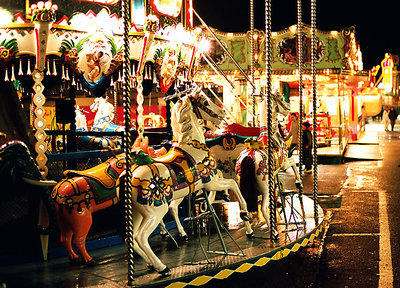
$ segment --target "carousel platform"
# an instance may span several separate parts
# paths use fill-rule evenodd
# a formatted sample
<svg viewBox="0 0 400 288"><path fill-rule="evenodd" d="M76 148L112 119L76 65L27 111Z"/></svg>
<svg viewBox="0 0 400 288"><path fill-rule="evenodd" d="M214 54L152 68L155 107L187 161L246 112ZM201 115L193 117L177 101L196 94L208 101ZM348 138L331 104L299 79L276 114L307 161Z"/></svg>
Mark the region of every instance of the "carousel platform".
<svg viewBox="0 0 400 288"><path fill-rule="evenodd" d="M351 140L347 143L343 150L338 144L333 144L329 146L323 147L318 147L318 155L319 163L324 164L338 164L344 161L361 160L382 160L382 155L379 148L378 135L378 131L383 130L382 125L376 124L368 124L366 127L366 131L361 132L361 133L357 140Z"/></svg>
<svg viewBox="0 0 400 288"><path fill-rule="evenodd" d="M366 125L366 129L361 134L358 140L354 141L350 141L344 154L345 159L352 160L382 160L383 158L379 146L378 131L383 131L383 124L372 123Z"/></svg>
<svg viewBox="0 0 400 288"><path fill-rule="evenodd" d="M178 241L179 248L172 238L162 239L161 235L154 235L149 240L151 246L157 255L171 270L171 275L167 277L161 277L158 273L150 271L140 257L135 257L135 287L178 287L212 285L214 287L235 274L243 274L255 267L263 267L274 261L280 260L325 236L332 216L330 212L324 214L319 206L319 217L316 222L313 216L313 201L304 195L304 205L306 216L304 223L300 224L278 225L279 240L275 243L271 241L264 222L257 217L253 219L254 238L248 239L245 234L244 228L240 225L234 229L229 231L229 236L223 229L221 234L217 233L214 224L205 225L206 217L193 222L195 228L186 230L191 234L188 241ZM88 267L71 265L65 256L35 263L10 265L1 269L0 278L8 287L128 287L128 269L126 248L125 244L121 244L95 250L90 252L96 261L96 265ZM175 239L178 233L172 228L171 234ZM292 223L298 217L293 214ZM191 226L189 222L186 227ZM219 236L222 235L223 242Z"/></svg>

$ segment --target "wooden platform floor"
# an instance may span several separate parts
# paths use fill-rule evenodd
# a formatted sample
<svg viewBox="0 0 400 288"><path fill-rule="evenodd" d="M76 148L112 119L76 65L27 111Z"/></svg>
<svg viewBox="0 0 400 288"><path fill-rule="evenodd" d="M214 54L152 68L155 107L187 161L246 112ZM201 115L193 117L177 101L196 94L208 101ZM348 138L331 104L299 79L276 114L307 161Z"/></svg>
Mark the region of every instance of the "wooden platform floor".
<svg viewBox="0 0 400 288"><path fill-rule="evenodd" d="M149 239L150 244L156 254L171 270L171 275L163 278L157 273L150 272L140 257L135 257L135 287L183 287L193 285L200 286L212 281L222 281L235 273L244 273L253 267L262 267L272 260L279 260L307 245L327 229L329 221L327 215L320 214L317 224L313 217L306 219L306 224L298 227L291 225L292 231L285 231L287 225L278 225L279 241L274 244L271 240L264 221L255 219L252 224L256 238L248 239L242 226L229 231L241 249L223 232L223 238L229 255L216 254L208 251L224 251L213 225L210 232L190 236L189 241L179 242L179 249L171 239L162 239L160 235L155 235ZM0 272L0 278L7 283L7 287L128 287L128 260L125 244L99 249L90 252L97 262L93 267L78 266L72 266L65 257L56 258L46 262L12 265L2 268ZM209 262L199 246L200 240L206 252ZM174 228L171 232L175 238L177 233Z"/></svg>

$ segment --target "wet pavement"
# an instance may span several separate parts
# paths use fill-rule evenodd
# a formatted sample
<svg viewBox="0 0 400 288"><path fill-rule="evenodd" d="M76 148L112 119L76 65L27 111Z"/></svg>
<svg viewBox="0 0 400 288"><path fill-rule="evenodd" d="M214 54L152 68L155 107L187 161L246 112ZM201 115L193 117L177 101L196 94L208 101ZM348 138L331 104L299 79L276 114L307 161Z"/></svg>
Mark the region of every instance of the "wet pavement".
<svg viewBox="0 0 400 288"><path fill-rule="evenodd" d="M322 246L315 245L306 247L293 255L260 268L256 268L242 275L237 274L222 282L221 287L288 287L400 287L400 225L400 189L398 184L400 180L400 134L398 129L394 132L379 131L379 125L370 128L376 130L379 138L379 148L384 160L353 160L337 165L318 165L318 188L321 202L326 201L326 206L334 212L334 217ZM71 267L65 257L53 259L45 263L41 262L25 265L0 267L0 279L6 282L8 287L124 287L123 283L105 281L115 276L122 277L127 274L127 268L124 244L95 250L91 252L99 263L98 267ZM304 194L312 194L312 175L303 175ZM282 175L287 189L291 188L293 175L289 171ZM115 263L112 270L101 270L101 263ZM94 273L97 278L96 285L90 280ZM203 287L217 287L214 283ZM57 279L46 283L46 278Z"/></svg>

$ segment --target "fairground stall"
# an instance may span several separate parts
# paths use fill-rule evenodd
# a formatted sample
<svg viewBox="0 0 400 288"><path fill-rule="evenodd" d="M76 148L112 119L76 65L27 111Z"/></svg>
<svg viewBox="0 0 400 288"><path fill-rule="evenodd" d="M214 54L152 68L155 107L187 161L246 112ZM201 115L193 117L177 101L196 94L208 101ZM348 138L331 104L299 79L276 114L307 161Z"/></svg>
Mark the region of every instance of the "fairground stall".
<svg viewBox="0 0 400 288"><path fill-rule="evenodd" d="M322 146L331 146L334 154L342 155L349 140L357 140L362 130L361 123L361 106L365 102L368 107L368 116L373 116L379 114L381 107L380 91L370 88L369 72L363 70L361 51L356 39L354 26L337 31L326 31L316 30L316 56L317 108L317 119L318 143ZM253 110L253 94L257 95L265 88L265 57L263 53L265 49L265 35L263 31L254 30L252 36L250 32L242 33L231 33L212 30L244 71L250 75L251 61L251 42L253 38L255 59L254 68L254 81L257 87L254 91L226 53L216 41L211 39L211 48L208 53L208 59L203 60L200 71L196 76L196 81L208 83L214 87L214 92L223 99L225 106L229 108L236 123L240 123L245 126L259 126L253 124ZM299 38L296 24L283 30L272 33L272 78L279 88L279 90L290 103L292 112L299 112L299 84L298 51L297 47ZM312 108L311 49L311 27L304 24L301 33L301 48L304 67L302 83L302 103L304 116L309 120L314 112ZM210 60L219 67L220 71L215 69L210 69ZM260 98L255 97L257 103Z"/></svg>
<svg viewBox="0 0 400 288"><path fill-rule="evenodd" d="M27 3L21 7L8 7L13 13L2 10L0 29L1 100L1 138L6 140L0 147L0 176L9 191L17 191L16 195L6 196L1 226L14 228L10 237L2 237L2 264L19 263L18 254L26 261L36 260L40 237L41 252L44 259L62 256L72 263L87 266L95 265L95 261L86 249L86 240L95 248L124 243L128 246L112 261L100 262L116 273L108 280L131 286L166 286L199 285L226 279L234 273L244 273L252 268L265 266L271 260L280 260L324 235L328 229L331 213L325 213L318 203L316 184L305 197L301 177L293 159L287 158L286 147L277 135L277 112L287 115L290 108L272 84L270 64L276 62L279 45L263 46L263 42L277 43L279 37L259 31L251 37L256 42L258 78L248 78L241 65L246 69L247 35L237 35L237 41L230 41L228 35L218 35L234 47L228 55L242 75L230 72L227 78L230 88L222 93L224 100L220 102L209 99L203 89L220 82L206 80L212 73L198 71L201 58L218 62L218 53L210 57L205 52L205 31L211 31L192 7L192 1L116 1L88 1L102 4L86 4L61 1ZM235 161L238 181L224 177L206 140L205 129L226 128L223 123L233 123L235 119L243 119L247 123L261 123L257 137L244 140L242 152ZM236 101L244 107L249 106L248 85L260 99L254 97L251 117L232 108ZM59 279L45 268L34 273L43 275L42 284L59 283ZM172 235L162 218L170 210L178 231ZM315 81L310 79L313 102L305 101L308 114L311 106L317 112ZM327 115L334 112L320 104L318 114ZM297 81L284 78L274 82L282 86ZM202 28L193 27L193 12L202 24ZM290 167L294 174L287 177L277 174ZM217 209L212 204L217 198L226 203ZM158 235L161 229L163 237L172 240L165 246ZM258 202L256 186L261 188L262 202ZM289 93L284 95L294 105L296 98ZM127 268L127 273L121 273L115 262ZM176 239L190 242L181 249ZM335 126L337 119L332 116L327 125ZM314 156L313 169L317 178L317 164ZM308 29L315 32L315 8L312 27ZM222 55L221 67L229 64ZM181 222L191 231L189 235L184 231ZM338 100L336 115L342 113ZM314 55L320 54L319 49L312 49ZM295 63L288 62L287 72ZM339 131L343 125L339 116ZM226 190L234 200L229 201ZM319 62L312 60L311 67Z"/></svg>

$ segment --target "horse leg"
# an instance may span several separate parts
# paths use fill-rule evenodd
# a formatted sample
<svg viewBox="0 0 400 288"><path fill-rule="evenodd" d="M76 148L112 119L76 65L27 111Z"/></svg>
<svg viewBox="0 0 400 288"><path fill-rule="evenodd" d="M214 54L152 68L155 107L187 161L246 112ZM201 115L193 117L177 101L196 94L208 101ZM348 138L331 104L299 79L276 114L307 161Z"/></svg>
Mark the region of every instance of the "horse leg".
<svg viewBox="0 0 400 288"><path fill-rule="evenodd" d="M269 207L269 192L268 185L266 181L257 181L258 183L257 188L260 192L262 196L261 211L264 218L266 222L266 224L269 228L270 222L270 217L268 209Z"/></svg>
<svg viewBox="0 0 400 288"><path fill-rule="evenodd" d="M179 198L181 199L176 199L172 201L171 202L169 206L169 211L173 218L176 223L179 234L179 239L182 240L186 241L188 240L188 236L183 227L179 219L178 210L179 205L181 204L184 198Z"/></svg>
<svg viewBox="0 0 400 288"><path fill-rule="evenodd" d="M69 260L74 263L79 259L79 257L73 250L72 246L72 242L73 232L70 226L65 220L63 216L64 216L62 211L59 210L61 209L57 207L58 220L60 231L60 241L67 253Z"/></svg>
<svg viewBox="0 0 400 288"><path fill-rule="evenodd" d="M71 215L71 226L74 234L74 238L73 243L76 247L84 262L85 263L91 265L95 263L95 262L92 258L87 252L85 245L86 238L92 224L92 212L84 207L82 212L73 211Z"/></svg>
<svg viewBox="0 0 400 288"><path fill-rule="evenodd" d="M147 266L150 270L154 270L154 268L149 259L145 253L139 246L135 239L133 239L133 248L135 252L136 253L144 260ZM141 214L139 213L134 209L133 210L133 228L132 232L134 236L137 231L143 218Z"/></svg>
<svg viewBox="0 0 400 288"><path fill-rule="evenodd" d="M299 189L302 187L302 182L300 178L300 175L295 162L294 159L285 157L285 160L283 161L282 170L285 170L291 167L295 175L296 180L296 188Z"/></svg>
<svg viewBox="0 0 400 288"><path fill-rule="evenodd" d="M205 185L204 188L210 191L219 191L227 189L231 189L238 200L241 211L240 214L241 219L244 220L244 224L247 236L250 237L253 235L253 231L250 224L250 219L248 215L247 208L247 204L241 193L239 188L237 182L233 179L218 178L213 181L210 182Z"/></svg>
<svg viewBox="0 0 400 288"><path fill-rule="evenodd" d="M290 160L293 160L291 164L291 166L296 178L296 188L298 189L302 188L302 183L299 172L295 163L293 159Z"/></svg>
<svg viewBox="0 0 400 288"><path fill-rule="evenodd" d="M209 203L213 203L215 200L216 195L216 191L214 190L210 191L210 192L208 196L208 199Z"/></svg>
<svg viewBox="0 0 400 288"><path fill-rule="evenodd" d="M165 224L163 220L161 220L160 223L159 227L160 229L160 234L164 240L164 238L168 238L169 234L168 236L167 230L165 226Z"/></svg>
<svg viewBox="0 0 400 288"><path fill-rule="evenodd" d="M163 276L167 276L170 275L170 270L155 254L148 243L148 239L150 235L155 229L159 224L162 219L168 211L168 205L164 204L158 207L145 206L140 204L136 204L134 208L141 214L143 218L134 236L135 239L139 247L147 256L155 270Z"/></svg>

